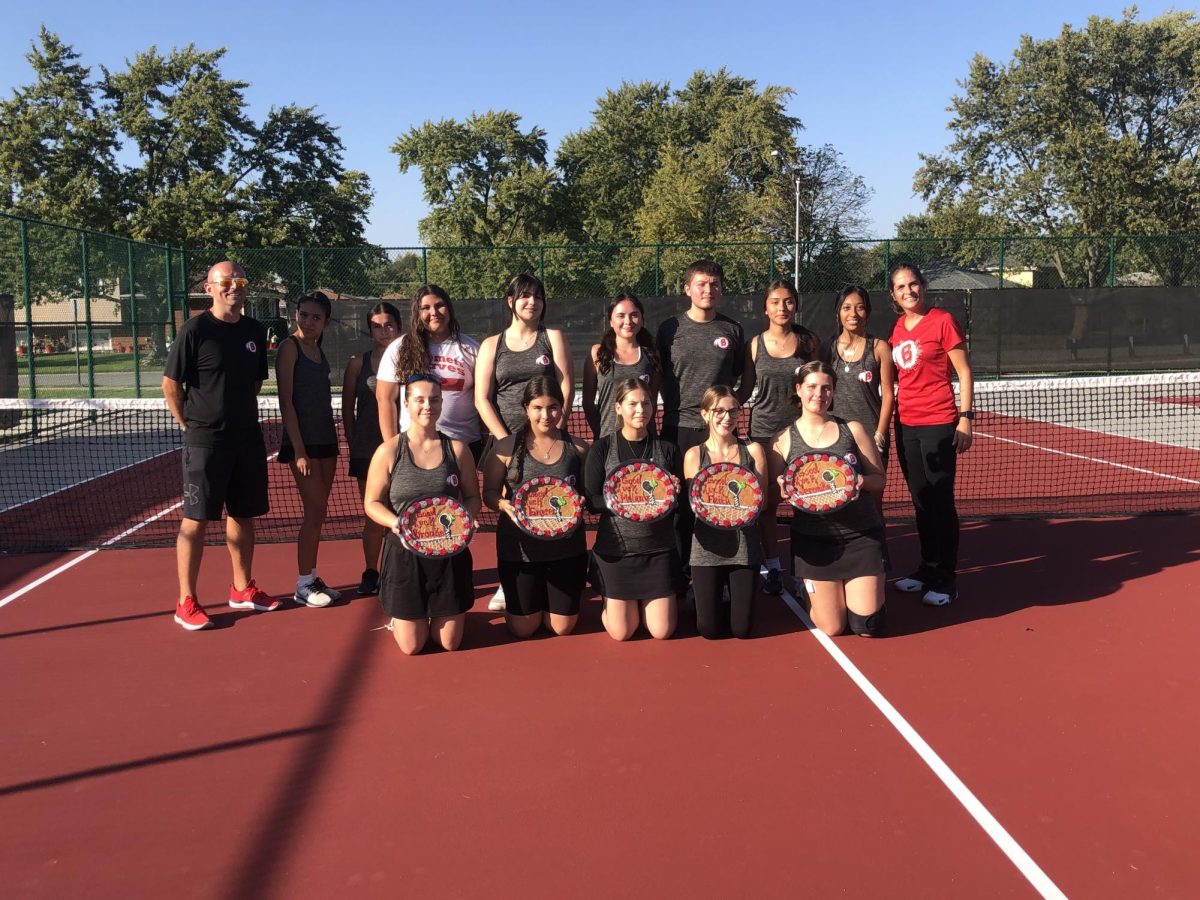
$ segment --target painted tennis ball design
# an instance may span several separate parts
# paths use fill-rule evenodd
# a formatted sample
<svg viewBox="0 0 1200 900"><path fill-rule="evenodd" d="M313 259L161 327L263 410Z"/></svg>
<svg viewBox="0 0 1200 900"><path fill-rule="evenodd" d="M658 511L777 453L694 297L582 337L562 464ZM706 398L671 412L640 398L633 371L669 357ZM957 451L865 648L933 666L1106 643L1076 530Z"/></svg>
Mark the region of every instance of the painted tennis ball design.
<svg viewBox="0 0 1200 900"><path fill-rule="evenodd" d="M557 518L562 516L562 509L566 504L566 499L557 495L552 495L547 499Z"/></svg>
<svg viewBox="0 0 1200 900"><path fill-rule="evenodd" d="M746 483L732 479L726 482L726 488L731 495L735 506L740 505L740 494Z"/></svg>
<svg viewBox="0 0 1200 900"><path fill-rule="evenodd" d="M447 513L443 513L438 517L438 521L442 526L445 532L447 538L452 537L453 525L453 518Z"/></svg>

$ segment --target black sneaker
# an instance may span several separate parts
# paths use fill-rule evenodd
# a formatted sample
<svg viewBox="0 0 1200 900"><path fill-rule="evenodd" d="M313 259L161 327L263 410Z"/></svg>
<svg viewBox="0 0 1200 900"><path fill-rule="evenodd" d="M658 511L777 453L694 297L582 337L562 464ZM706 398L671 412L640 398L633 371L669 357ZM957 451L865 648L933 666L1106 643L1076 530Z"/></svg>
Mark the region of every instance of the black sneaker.
<svg viewBox="0 0 1200 900"><path fill-rule="evenodd" d="M761 576L761 590L765 595L780 596L783 591L783 586L781 573L780 569L772 568L768 568L765 573Z"/></svg>
<svg viewBox="0 0 1200 900"><path fill-rule="evenodd" d="M362 574L360 582L357 589L357 593L361 596L366 596L378 594L379 582L379 572L372 568L367 568Z"/></svg>

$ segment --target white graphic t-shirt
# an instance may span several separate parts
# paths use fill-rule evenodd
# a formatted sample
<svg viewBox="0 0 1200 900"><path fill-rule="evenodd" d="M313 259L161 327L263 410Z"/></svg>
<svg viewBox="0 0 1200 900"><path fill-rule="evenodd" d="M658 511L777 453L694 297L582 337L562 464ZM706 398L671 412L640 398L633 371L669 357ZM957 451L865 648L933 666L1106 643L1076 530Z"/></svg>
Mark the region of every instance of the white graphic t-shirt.
<svg viewBox="0 0 1200 900"><path fill-rule="evenodd" d="M481 427L474 401L474 371L480 343L465 334L458 338L430 344L428 348L434 374L441 382L443 402L442 411L438 421L438 430L448 437L469 443L478 440L481 435ZM379 381L395 383L397 362L401 343L407 336L402 336L390 344L378 365L377 376ZM403 433L410 424L405 404L405 390L401 385L399 416L399 428Z"/></svg>

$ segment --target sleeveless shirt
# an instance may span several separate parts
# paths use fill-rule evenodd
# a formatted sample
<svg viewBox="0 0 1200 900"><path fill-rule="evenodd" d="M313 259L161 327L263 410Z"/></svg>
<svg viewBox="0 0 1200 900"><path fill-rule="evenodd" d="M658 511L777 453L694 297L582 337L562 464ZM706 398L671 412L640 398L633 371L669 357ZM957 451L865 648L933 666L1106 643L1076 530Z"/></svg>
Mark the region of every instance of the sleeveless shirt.
<svg viewBox="0 0 1200 900"><path fill-rule="evenodd" d="M639 357L637 362L632 364L624 364L613 359L607 372L596 371L597 387L596 402L599 414L599 431L595 434L596 438L616 432L620 427L614 407L616 386L621 381L634 378L649 386L653 373L653 367L643 347L639 347Z"/></svg>
<svg viewBox="0 0 1200 900"><path fill-rule="evenodd" d="M555 364L549 338L544 328L539 328L533 343L527 350L513 351L507 347L504 330L498 334L494 368L494 379L496 383L495 404L501 419L509 433L514 433L527 418L522 402L526 382L539 374L554 378Z"/></svg>
<svg viewBox="0 0 1200 900"><path fill-rule="evenodd" d="M310 360L294 335L286 338L295 342L297 355L293 369L292 400L301 436L306 448L320 446L337 446L338 438L332 411L330 365L323 351L319 347L320 361ZM285 428L281 445L291 447L291 442Z"/></svg>
<svg viewBox="0 0 1200 900"><path fill-rule="evenodd" d="M755 370L755 390L751 402L749 432L752 441L768 444L774 436L794 422L798 414L791 400L795 393L794 384L795 375L799 368L809 360L802 355L802 344L798 333L796 350L789 357L779 358L771 356L767 351L762 333L756 335L757 351L754 362Z"/></svg>
<svg viewBox="0 0 1200 900"><path fill-rule="evenodd" d="M875 338L868 333L866 347L857 360L848 362L841 358L837 346L837 336L833 337L830 344L830 357L837 376L832 408L839 418L849 421L859 421L871 434L878 427L880 410L882 404L879 361L875 354Z"/></svg>
<svg viewBox="0 0 1200 900"><path fill-rule="evenodd" d="M717 529L696 517L690 556L690 566L711 566L734 565L757 566L762 560L762 546L757 522L737 530ZM738 441L739 464L759 474L745 442ZM711 459L705 442L700 445L700 470L710 464Z"/></svg>
<svg viewBox="0 0 1200 900"><path fill-rule="evenodd" d="M671 549L675 546L674 513L654 522L633 522L604 510L600 516L594 546L595 551L607 556L644 555ZM622 464L634 460L648 460L668 471L670 467L661 440L652 435L642 442L641 455L618 431L601 439L590 451L605 453L604 471L609 474Z"/></svg>
<svg viewBox="0 0 1200 900"><path fill-rule="evenodd" d="M450 439L439 434L442 452L442 461L430 470L418 467L412 457L407 434L400 433L396 455L391 474L388 496L392 511L398 513L408 501L440 493L461 499L458 467Z"/></svg>
<svg viewBox="0 0 1200 900"><path fill-rule="evenodd" d="M546 562L581 556L586 552L585 530L582 525L566 538L548 540L533 537L525 533L505 513L499 513L496 538L497 558L509 561ZM579 451L564 434L562 451L557 461L546 463L527 453L518 465L515 452L508 465L505 481L505 496L511 499L521 484L535 477L552 476L566 480L582 495L582 474Z"/></svg>
<svg viewBox="0 0 1200 900"><path fill-rule="evenodd" d="M360 370L354 386L355 420L353 439L349 449L349 457L356 460L363 459L370 459L376 449L382 442L374 384L375 377L372 373L372 349L362 354Z"/></svg>
<svg viewBox="0 0 1200 900"><path fill-rule="evenodd" d="M861 492L856 499L841 509L821 516L793 509L791 529L794 535L842 539L856 535L881 530L883 526L875 501L865 492ZM791 443L786 462L789 464L801 455L818 452L836 455L846 458L860 475L864 472L856 441L845 420L835 416L832 420L837 424L837 437L834 443L827 447L811 447L799 433L798 424L791 429Z"/></svg>

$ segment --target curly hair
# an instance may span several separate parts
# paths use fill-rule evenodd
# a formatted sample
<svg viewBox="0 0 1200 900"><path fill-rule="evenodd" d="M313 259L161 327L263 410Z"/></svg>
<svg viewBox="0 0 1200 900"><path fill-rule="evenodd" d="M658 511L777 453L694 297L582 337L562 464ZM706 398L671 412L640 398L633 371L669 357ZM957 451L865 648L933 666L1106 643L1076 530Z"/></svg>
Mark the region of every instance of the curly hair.
<svg viewBox="0 0 1200 900"><path fill-rule="evenodd" d="M451 339L459 340L460 330L450 297L445 290L434 284L425 284L418 288L411 303L406 332L402 337L397 356L396 371L396 379L402 383L410 375L416 373L431 372L433 368L428 348L428 332L420 318L420 304L422 299L430 295L436 296L445 303L450 322L449 335Z"/></svg>

